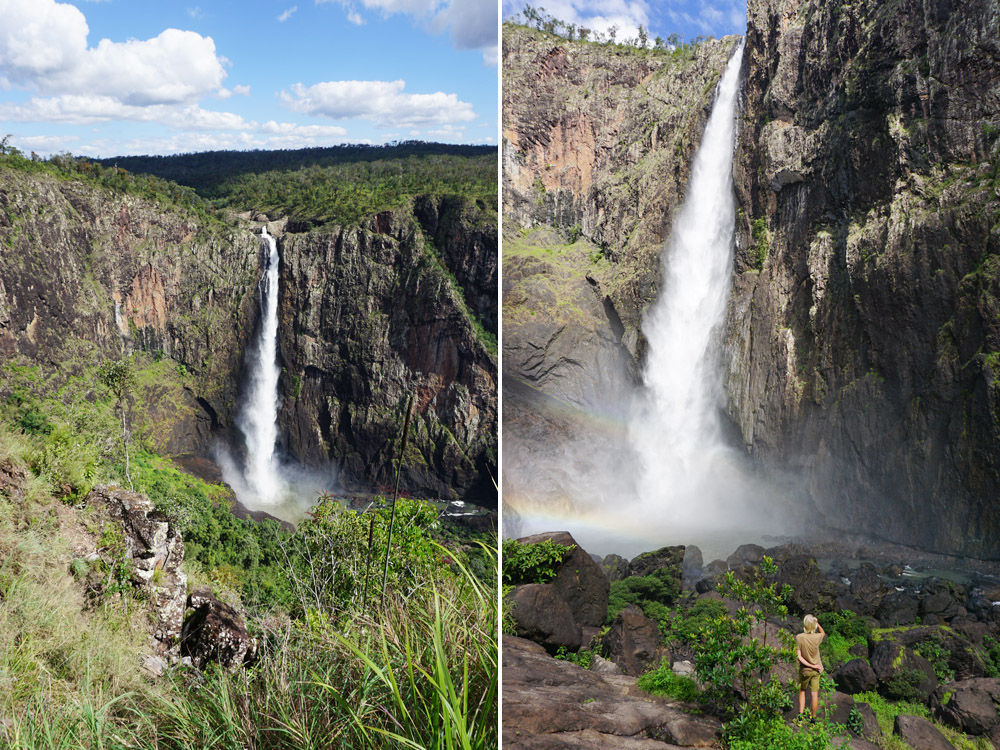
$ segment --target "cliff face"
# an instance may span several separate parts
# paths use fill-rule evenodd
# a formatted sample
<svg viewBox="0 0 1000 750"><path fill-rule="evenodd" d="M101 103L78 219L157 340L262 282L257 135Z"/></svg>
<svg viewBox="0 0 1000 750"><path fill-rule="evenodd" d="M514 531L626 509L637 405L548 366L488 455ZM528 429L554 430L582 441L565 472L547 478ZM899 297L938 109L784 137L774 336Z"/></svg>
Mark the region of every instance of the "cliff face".
<svg viewBox="0 0 1000 750"><path fill-rule="evenodd" d="M258 241L245 226L227 228L219 224L200 224L187 215L134 197L108 192L78 181L2 168L0 172L0 355L6 360L38 364L44 376L81 374L81 366L141 349L174 365L162 368L160 382L143 385L139 404L158 449L174 453L207 448L213 430L230 424L236 395L236 373L255 314L253 289L258 267Z"/></svg>
<svg viewBox="0 0 1000 750"><path fill-rule="evenodd" d="M503 26L504 356L505 374L517 376L560 399L587 406L599 405L612 393L630 385L644 350L641 315L654 298L661 279L660 254L675 212L682 200L689 167L710 110L715 84L733 50L735 38L701 44L692 51L669 53L566 40L524 27ZM607 382L594 388L593 373L602 371ZM558 230L537 235L529 230L540 225Z"/></svg>
<svg viewBox="0 0 1000 750"><path fill-rule="evenodd" d="M496 319L496 211L457 199L424 199L418 221L413 206L376 216L364 227L282 236L280 352L283 367L281 424L289 451L308 466L335 459L346 483L390 485L407 394L414 393L416 406L401 486L406 492L495 503L497 392L496 363L471 318ZM138 386L139 420L157 449L167 453L206 452L217 437L232 429L247 346L259 315L256 287L262 267L260 241L249 222L197 222L190 214L72 180L0 167L0 359L36 365L53 386L103 359L143 351L150 368Z"/></svg>
<svg viewBox="0 0 1000 750"><path fill-rule="evenodd" d="M284 368L282 422L288 434L290 451L309 465L332 459L352 478L391 488L408 395L414 395L414 407L402 483L409 491L496 504L490 476L496 476L497 430L497 375L495 358L477 337L461 294L448 275L464 279L470 298L484 300L489 283L496 284L496 253L460 253L456 243L443 242L465 265L450 266L444 253L439 254L409 207L377 215L366 227L284 235L280 244L283 257L280 348ZM435 235L446 238L469 237L473 249L489 246L488 218L473 207L452 206L436 215ZM469 222L465 210L477 216L480 222Z"/></svg>
<svg viewBox="0 0 1000 750"><path fill-rule="evenodd" d="M812 495L828 523L942 551L996 557L1000 539L1000 218L1000 37L1000 8L995 0L925 2L860 0L834 4L793 0L750 0L745 59L746 99L734 171L739 205L737 266L726 343L729 410L752 454L768 463L799 465L807 474Z"/></svg>

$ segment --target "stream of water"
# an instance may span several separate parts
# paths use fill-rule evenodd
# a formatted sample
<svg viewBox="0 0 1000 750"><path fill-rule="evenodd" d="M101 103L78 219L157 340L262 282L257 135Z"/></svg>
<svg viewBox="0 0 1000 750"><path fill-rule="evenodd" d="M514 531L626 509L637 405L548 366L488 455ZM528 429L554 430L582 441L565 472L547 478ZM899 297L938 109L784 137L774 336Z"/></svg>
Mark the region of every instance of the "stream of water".
<svg viewBox="0 0 1000 750"><path fill-rule="evenodd" d="M720 331L730 291L735 227L735 202L731 171L735 144L736 111L743 49L742 42L729 62L718 85L715 102L692 167L684 204L676 217L664 254L664 279L660 297L647 314L642 327L649 345L642 392L637 399L629 426L630 441L640 461L636 492L642 504L664 523L695 526L728 524L740 509L744 486L737 454L724 443L719 414L724 401L719 365Z"/></svg>
<svg viewBox="0 0 1000 750"><path fill-rule="evenodd" d="M282 484L275 454L277 435L278 381L280 372L277 360L279 255L275 239L263 226L261 237L262 248L266 258L265 270L258 284L258 291L260 299L261 323L253 361L249 365L249 382L245 399L237 417L237 425L243 434L246 446L246 461L244 475L246 498L240 498L245 504L255 507L274 505L280 501Z"/></svg>

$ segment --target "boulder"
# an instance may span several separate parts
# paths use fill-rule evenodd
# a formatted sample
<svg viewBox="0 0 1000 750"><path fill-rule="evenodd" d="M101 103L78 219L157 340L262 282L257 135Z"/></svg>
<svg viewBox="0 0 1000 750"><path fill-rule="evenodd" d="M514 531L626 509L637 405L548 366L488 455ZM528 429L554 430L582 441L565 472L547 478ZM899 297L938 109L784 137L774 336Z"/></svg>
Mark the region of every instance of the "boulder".
<svg viewBox="0 0 1000 750"><path fill-rule="evenodd" d="M880 578L872 565L865 563L851 576L850 593L857 605L855 611L861 614L870 616L876 613L882 601L888 592L888 588Z"/></svg>
<svg viewBox="0 0 1000 750"><path fill-rule="evenodd" d="M847 591L845 585L829 580L819 568L814 558L807 555L799 555L790 558L780 566L777 578L778 587L786 584L792 586L792 595L788 602L789 611L800 616L810 613L816 614L836 609L836 599Z"/></svg>
<svg viewBox="0 0 1000 750"><path fill-rule="evenodd" d="M684 556L682 562L682 589L688 591L695 589L696 583L704 576L704 564L702 552L697 546L691 545L687 545L685 549Z"/></svg>
<svg viewBox="0 0 1000 750"><path fill-rule="evenodd" d="M669 651L663 644L663 639L657 623L645 616L639 608L631 604L622 610L611 625L602 640L604 647L604 656L619 666L624 674L637 677L650 668L658 666L664 657L669 658Z"/></svg>
<svg viewBox="0 0 1000 750"><path fill-rule="evenodd" d="M956 750L953 746L929 720L921 717L898 715L894 724L894 733L899 736L910 746L922 750Z"/></svg>
<svg viewBox="0 0 1000 750"><path fill-rule="evenodd" d="M882 731L874 711L868 703L856 702L854 707L860 714L862 718L862 736L867 739L874 741L882 736Z"/></svg>
<svg viewBox="0 0 1000 750"><path fill-rule="evenodd" d="M931 662L908 648L891 641L879 641L873 647L870 661L871 667L878 679L878 691L887 697L899 700L918 700L924 703L939 684Z"/></svg>
<svg viewBox="0 0 1000 750"><path fill-rule="evenodd" d="M835 670L832 676L838 688L843 692L851 695L876 689L878 678L866 660L860 658L851 660L843 664Z"/></svg>
<svg viewBox="0 0 1000 750"><path fill-rule="evenodd" d="M193 665L200 669L210 662L216 662L228 669L233 669L245 664L251 664L256 657L257 643L247 630L243 619L233 607L217 599L209 589L197 589L188 598L188 607L193 609L184 622L181 644L181 654L190 658Z"/></svg>
<svg viewBox="0 0 1000 750"><path fill-rule="evenodd" d="M755 544L742 544L726 560L729 569L735 570L742 568L756 566L761 562L765 554L765 550L762 546Z"/></svg>
<svg viewBox="0 0 1000 750"><path fill-rule="evenodd" d="M525 584L515 588L507 597L511 607L511 615L515 623L517 635L540 644L553 653L562 646L573 652L582 646L582 630L576 621L568 604L551 584Z"/></svg>
<svg viewBox="0 0 1000 750"><path fill-rule="evenodd" d="M685 552L685 546L671 546L661 548L654 551L642 553L630 561L628 569L629 575L642 577L653 576L663 581L675 592L673 596L678 595L681 591L683 575L683 563Z"/></svg>
<svg viewBox="0 0 1000 750"><path fill-rule="evenodd" d="M1000 705L1000 679L990 678L974 678L948 683L937 688L930 699L930 705L936 716L946 723L965 733L977 736L987 734L1000 723L1000 715L997 710Z"/></svg>
<svg viewBox="0 0 1000 750"><path fill-rule="evenodd" d="M910 591L892 591L882 601L875 616L884 627L890 627L914 624L917 620L918 598Z"/></svg>
<svg viewBox="0 0 1000 750"><path fill-rule="evenodd" d="M599 655L595 654L590 665L590 671L599 674L621 675L623 670L615 663L604 658Z"/></svg>
<svg viewBox="0 0 1000 750"><path fill-rule="evenodd" d="M616 554L609 554L601 560L600 565L606 576L610 582L621 580L628 576L628 561L623 557Z"/></svg>
<svg viewBox="0 0 1000 750"><path fill-rule="evenodd" d="M604 624L607 616L610 584L601 567L582 549L568 532L547 532L519 539L522 544L534 543L549 539L558 544L573 547L566 555L549 584L568 605L577 625L599 627Z"/></svg>
<svg viewBox="0 0 1000 750"><path fill-rule="evenodd" d="M583 748L601 750L606 748L663 749L680 745L695 747L718 747L721 728L720 721L705 715L691 715L674 701L649 695L637 688L635 678L619 675L597 674L565 661L551 659L539 645L521 638L505 636L502 643L503 737L501 746L515 750L522 748Z"/></svg>

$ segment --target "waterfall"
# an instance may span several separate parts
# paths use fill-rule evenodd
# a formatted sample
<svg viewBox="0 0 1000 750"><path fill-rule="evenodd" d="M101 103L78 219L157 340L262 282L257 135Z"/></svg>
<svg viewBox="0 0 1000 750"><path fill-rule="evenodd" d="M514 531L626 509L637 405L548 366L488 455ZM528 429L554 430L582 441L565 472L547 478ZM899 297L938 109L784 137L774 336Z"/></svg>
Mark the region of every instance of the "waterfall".
<svg viewBox="0 0 1000 750"><path fill-rule="evenodd" d="M258 285L261 314L260 333L250 366L249 382L245 400L237 418L237 424L244 436L247 451L244 478L249 504L256 506L277 504L280 500L282 486L275 454L277 434L278 384L280 370L277 362L278 298L279 256L275 238L269 234L266 225L261 229L262 251L266 253L266 266Z"/></svg>
<svg viewBox="0 0 1000 750"><path fill-rule="evenodd" d="M728 483L734 470L725 458L729 451L723 444L718 413L722 398L719 362L719 328L726 311L733 257L735 207L731 171L735 142L735 112L743 47L742 41L726 68L717 89L717 97L693 164L685 201L674 222L671 236L665 247L662 295L647 314L642 327L649 345L642 392L629 423L630 439L640 459L637 493L644 506L657 509L663 520L684 525L720 511L740 492L737 484Z"/></svg>

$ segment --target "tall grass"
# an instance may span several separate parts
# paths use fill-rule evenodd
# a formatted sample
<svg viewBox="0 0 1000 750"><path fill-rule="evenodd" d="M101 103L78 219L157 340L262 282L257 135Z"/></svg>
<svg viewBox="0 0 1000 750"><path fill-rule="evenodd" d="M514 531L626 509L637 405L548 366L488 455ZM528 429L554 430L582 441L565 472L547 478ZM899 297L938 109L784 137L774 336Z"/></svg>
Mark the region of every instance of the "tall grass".
<svg viewBox="0 0 1000 750"><path fill-rule="evenodd" d="M136 706L155 717L158 748L206 747L237 750L356 748L484 749L497 747L498 660L496 594L458 563L458 575L405 600L391 598L381 612L344 621L335 627L326 621L286 622L263 630L262 659L248 671L231 673L218 669L209 670L203 681L193 683L179 676L176 691L158 699L153 706Z"/></svg>

